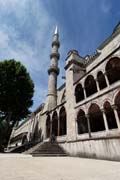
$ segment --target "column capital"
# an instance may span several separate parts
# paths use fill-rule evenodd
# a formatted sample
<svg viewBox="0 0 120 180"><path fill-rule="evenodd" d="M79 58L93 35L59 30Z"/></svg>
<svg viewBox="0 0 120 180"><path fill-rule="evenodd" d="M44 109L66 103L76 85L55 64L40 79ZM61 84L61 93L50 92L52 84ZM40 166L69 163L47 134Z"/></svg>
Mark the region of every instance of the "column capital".
<svg viewBox="0 0 120 180"><path fill-rule="evenodd" d="M105 113L105 109L101 109L101 112L104 113Z"/></svg>
<svg viewBox="0 0 120 180"><path fill-rule="evenodd" d="M118 110L116 109L118 109L117 105L113 104L115 105L111 105L112 109Z"/></svg>
<svg viewBox="0 0 120 180"><path fill-rule="evenodd" d="M105 70L104 75L108 76L107 75L107 72Z"/></svg>

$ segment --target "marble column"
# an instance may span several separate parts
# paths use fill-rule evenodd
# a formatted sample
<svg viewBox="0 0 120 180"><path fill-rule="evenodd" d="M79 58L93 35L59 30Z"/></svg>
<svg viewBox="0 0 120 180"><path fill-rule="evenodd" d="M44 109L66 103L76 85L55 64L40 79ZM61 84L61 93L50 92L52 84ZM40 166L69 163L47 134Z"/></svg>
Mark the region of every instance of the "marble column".
<svg viewBox="0 0 120 180"><path fill-rule="evenodd" d="M100 90L99 83L97 79L96 80L97 92L101 91Z"/></svg>
<svg viewBox="0 0 120 180"><path fill-rule="evenodd" d="M104 123L106 131L109 131L107 120L106 113L105 115L105 110L103 109L102 111L103 115Z"/></svg>
<svg viewBox="0 0 120 180"><path fill-rule="evenodd" d="M87 98L85 88L83 87L84 99L86 99Z"/></svg>
<svg viewBox="0 0 120 180"><path fill-rule="evenodd" d="M90 120L90 116L88 114L86 115L85 115L87 119L88 128L89 138L93 137L91 135Z"/></svg>
<svg viewBox="0 0 120 180"><path fill-rule="evenodd" d="M75 131L76 139L77 141L78 129L78 125L77 121L78 121L76 116L75 121Z"/></svg>
<svg viewBox="0 0 120 180"><path fill-rule="evenodd" d="M117 106L113 105L112 107L115 115L117 125L119 130L120 130L120 121L117 110Z"/></svg>
<svg viewBox="0 0 120 180"><path fill-rule="evenodd" d="M106 81L107 87L109 87L109 83L108 78L105 72L104 75Z"/></svg>
<svg viewBox="0 0 120 180"><path fill-rule="evenodd" d="M58 137L60 134L60 120L58 116Z"/></svg>

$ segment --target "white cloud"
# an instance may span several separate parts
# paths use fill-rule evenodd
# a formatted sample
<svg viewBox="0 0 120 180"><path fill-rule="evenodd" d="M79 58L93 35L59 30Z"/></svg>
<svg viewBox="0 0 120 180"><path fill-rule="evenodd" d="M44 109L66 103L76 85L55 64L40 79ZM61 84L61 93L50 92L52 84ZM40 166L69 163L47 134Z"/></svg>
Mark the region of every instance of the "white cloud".
<svg viewBox="0 0 120 180"><path fill-rule="evenodd" d="M0 38L1 36L0 43L0 58L1 60L14 58L14 59L19 60L26 66L32 77L35 83L35 93L34 98L36 107L37 105L45 100L46 93L47 91L47 87L43 85L39 86L44 82L39 82L39 77L44 77L50 62L49 58L50 48L51 42L53 21L50 18L43 6L41 1L37 0L36 1L30 0L20 0L22 1L16 0L0 0L0 16L4 18L4 20L0 22ZM46 81L48 80L44 80L42 81Z"/></svg>
<svg viewBox="0 0 120 180"><path fill-rule="evenodd" d="M3 49L7 47L8 46L9 38L8 33L7 35L4 31L0 31L0 38L1 36L0 43L0 49Z"/></svg>
<svg viewBox="0 0 120 180"><path fill-rule="evenodd" d="M13 11L17 14L16 15L20 14L18 12L22 13L21 12L21 8L22 10L26 7L25 6L27 2L28 4L29 0L20 0L22 1L16 0L0 0L0 9L5 13L9 13Z"/></svg>

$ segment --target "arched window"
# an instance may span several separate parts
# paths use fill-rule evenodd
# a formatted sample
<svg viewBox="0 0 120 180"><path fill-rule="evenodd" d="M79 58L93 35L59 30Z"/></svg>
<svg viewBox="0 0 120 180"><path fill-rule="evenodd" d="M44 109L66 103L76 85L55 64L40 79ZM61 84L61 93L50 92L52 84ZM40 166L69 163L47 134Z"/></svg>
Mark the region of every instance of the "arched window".
<svg viewBox="0 0 120 180"><path fill-rule="evenodd" d="M120 59L117 57L110 59L107 64L106 67L106 73L110 84L111 84L119 80L120 80Z"/></svg>
<svg viewBox="0 0 120 180"><path fill-rule="evenodd" d="M46 122L46 138L49 138L50 136L50 115L48 115Z"/></svg>
<svg viewBox="0 0 120 180"><path fill-rule="evenodd" d="M117 110L118 115L119 117L119 121L120 119L120 90L115 99L115 103Z"/></svg>
<svg viewBox="0 0 120 180"><path fill-rule="evenodd" d="M113 129L117 128L117 125L114 112L109 102L107 100L104 104L104 108L107 119L107 121L109 129Z"/></svg>
<svg viewBox="0 0 120 180"><path fill-rule="evenodd" d="M105 89L103 88L107 87L106 81L104 75L100 70L97 75L97 78L99 85L100 90Z"/></svg>
<svg viewBox="0 0 120 180"><path fill-rule="evenodd" d="M97 90L96 81L95 81L93 76L91 75L90 75L86 78L85 82L85 86L86 96L88 97L93 94L97 92Z"/></svg>
<svg viewBox="0 0 120 180"><path fill-rule="evenodd" d="M77 116L77 124L78 134L81 134L88 133L88 129L87 118L86 119L85 114L83 110L80 110Z"/></svg>
<svg viewBox="0 0 120 180"><path fill-rule="evenodd" d="M58 116L56 110L53 114L52 119L52 134L56 136L58 136Z"/></svg>
<svg viewBox="0 0 120 180"><path fill-rule="evenodd" d="M90 122L91 132L94 132L106 130L105 129L104 121L102 113L98 105L94 103L90 106L89 110L89 114Z"/></svg>
<svg viewBox="0 0 120 180"><path fill-rule="evenodd" d="M64 107L63 106L60 110L59 116L60 118L60 132L59 130L60 134L59 133L60 137L62 135L66 135L66 127L67 129L66 124L66 111Z"/></svg>
<svg viewBox="0 0 120 180"><path fill-rule="evenodd" d="M76 103L77 103L84 99L84 94L83 89L81 84L78 84L75 89L75 93Z"/></svg>

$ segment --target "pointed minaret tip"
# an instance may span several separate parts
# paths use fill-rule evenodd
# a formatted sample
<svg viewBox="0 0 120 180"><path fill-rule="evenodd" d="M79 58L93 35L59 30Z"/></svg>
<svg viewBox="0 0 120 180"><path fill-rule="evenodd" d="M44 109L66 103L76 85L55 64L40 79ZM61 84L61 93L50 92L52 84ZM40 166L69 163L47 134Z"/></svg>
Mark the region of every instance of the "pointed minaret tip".
<svg viewBox="0 0 120 180"><path fill-rule="evenodd" d="M56 24L54 35L57 34L58 34L58 28Z"/></svg>

